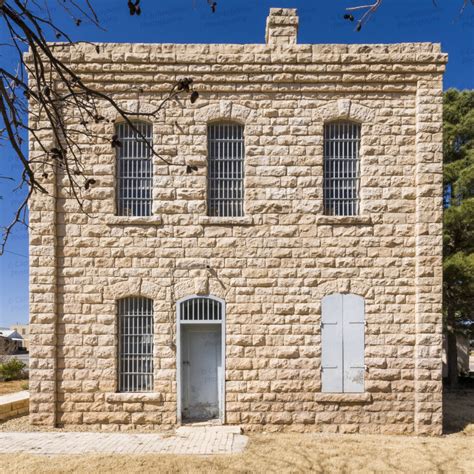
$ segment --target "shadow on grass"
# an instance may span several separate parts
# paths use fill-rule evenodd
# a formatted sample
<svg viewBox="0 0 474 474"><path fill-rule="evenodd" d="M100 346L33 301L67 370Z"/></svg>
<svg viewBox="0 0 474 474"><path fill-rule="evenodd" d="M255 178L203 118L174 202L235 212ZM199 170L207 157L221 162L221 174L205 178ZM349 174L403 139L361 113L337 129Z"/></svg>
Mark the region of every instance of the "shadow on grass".
<svg viewBox="0 0 474 474"><path fill-rule="evenodd" d="M461 378L457 389L453 389L445 388L443 396L443 411L444 415L443 422L443 429L445 434L460 433L474 435L474 379Z"/></svg>

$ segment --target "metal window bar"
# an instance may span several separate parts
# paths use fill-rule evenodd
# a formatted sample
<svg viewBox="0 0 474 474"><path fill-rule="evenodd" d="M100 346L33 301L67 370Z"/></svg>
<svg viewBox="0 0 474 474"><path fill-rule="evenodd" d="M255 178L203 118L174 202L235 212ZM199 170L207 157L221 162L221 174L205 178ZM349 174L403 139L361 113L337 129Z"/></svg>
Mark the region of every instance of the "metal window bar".
<svg viewBox="0 0 474 474"><path fill-rule="evenodd" d="M334 122L324 125L324 212L328 215L350 216L359 214L360 200L359 192L360 184L360 158L359 154L360 148L361 125L350 122Z"/></svg>
<svg viewBox="0 0 474 474"><path fill-rule="evenodd" d="M201 297L196 297L184 301L180 303L180 322L193 322L200 321L205 322L222 321L222 304L218 301L211 298Z"/></svg>
<svg viewBox="0 0 474 474"><path fill-rule="evenodd" d="M118 301L118 327L119 351L118 378L119 392L148 392L153 391L153 371L154 367L153 360L153 300L140 297L129 297Z"/></svg>
<svg viewBox="0 0 474 474"><path fill-rule="evenodd" d="M244 215L244 126L233 123L216 123L208 126L208 216L228 216L232 217Z"/></svg>
<svg viewBox="0 0 474 474"><path fill-rule="evenodd" d="M152 183L153 179L152 162L152 125L142 122L134 122L134 126L146 139L146 141L137 133L132 129L128 123L122 123L116 126L116 133L122 145L117 148L117 211L118 215L132 216L150 216L152 213Z"/></svg>

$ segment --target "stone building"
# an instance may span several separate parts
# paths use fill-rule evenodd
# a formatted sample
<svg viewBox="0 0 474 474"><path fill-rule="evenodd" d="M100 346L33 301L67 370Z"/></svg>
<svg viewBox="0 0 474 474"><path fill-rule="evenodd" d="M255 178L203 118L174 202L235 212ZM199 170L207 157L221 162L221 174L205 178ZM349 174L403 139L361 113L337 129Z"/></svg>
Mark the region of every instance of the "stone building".
<svg viewBox="0 0 474 474"><path fill-rule="evenodd" d="M34 196L30 207L31 299L30 349L31 357L31 421L35 424L69 426L83 424L114 430L145 426L161 429L189 420L215 419L251 430L273 430L440 434L442 427L441 355L442 215L442 77L447 61L438 44L419 43L359 45L297 44L298 17L294 9L272 9L266 24L266 44L114 44L65 46L57 52L88 83L137 113L138 134L105 104L101 113L111 121L93 125L102 137L117 135L122 147L111 148L109 138L82 143L86 170L97 182L84 197L84 214L64 187L65 177L59 170L42 178L50 194ZM170 102L152 122L141 115L159 105L173 83L183 77L192 77L201 97L193 105L188 99ZM74 111L64 111L70 124L79 120ZM151 142L166 162L149 153ZM40 153L32 140L30 156Z"/></svg>

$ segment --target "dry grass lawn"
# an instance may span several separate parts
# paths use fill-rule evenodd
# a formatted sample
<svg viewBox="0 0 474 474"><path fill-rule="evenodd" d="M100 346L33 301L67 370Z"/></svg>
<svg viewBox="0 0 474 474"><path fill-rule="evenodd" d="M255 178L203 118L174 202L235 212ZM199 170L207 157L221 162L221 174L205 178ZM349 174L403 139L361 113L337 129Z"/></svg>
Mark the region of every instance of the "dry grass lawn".
<svg viewBox="0 0 474 474"><path fill-rule="evenodd" d="M362 473L368 472L399 473L425 472L434 473L474 473L474 391L465 390L445 395L445 415L447 436L435 438L404 436L304 434L252 434L247 448L243 454L211 457L164 455L92 455L70 456L0 455L0 473L94 473L98 472L145 473L270 473L329 472Z"/></svg>
<svg viewBox="0 0 474 474"><path fill-rule="evenodd" d="M19 473L87 473L104 472L141 473L171 473L175 472L190 473L227 473L340 472L354 473L371 472L439 472L462 473L474 472L473 437L454 435L442 438L423 438L395 436L292 434L251 435L249 446L243 454L235 455L208 457L164 455L130 455L58 456L50 457L30 455L0 455L0 471Z"/></svg>
<svg viewBox="0 0 474 474"><path fill-rule="evenodd" d="M14 380L16 381L0 382L0 395L3 395L13 393L20 391L25 390L25 388L28 384L28 380Z"/></svg>

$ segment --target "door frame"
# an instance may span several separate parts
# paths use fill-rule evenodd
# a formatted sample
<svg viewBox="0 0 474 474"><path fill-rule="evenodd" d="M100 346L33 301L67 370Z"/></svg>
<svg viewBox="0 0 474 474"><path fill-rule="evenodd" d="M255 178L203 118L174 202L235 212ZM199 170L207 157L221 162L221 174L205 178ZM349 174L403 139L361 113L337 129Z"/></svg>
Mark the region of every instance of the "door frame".
<svg viewBox="0 0 474 474"><path fill-rule="evenodd" d="M222 424L225 424L225 387L226 359L225 361L226 347L225 331L226 325L226 305L224 300L212 295L191 295L182 298L176 301L176 380L177 388L176 392L177 400L177 420L178 424L182 424L182 407L183 387L182 350L181 344L182 336L181 325L221 325L221 356L222 372L221 381L218 380L219 400L219 418ZM219 302L222 306L222 317L221 321L211 320L187 321L181 322L181 316L180 311L181 307L181 303L196 298L205 298Z"/></svg>

